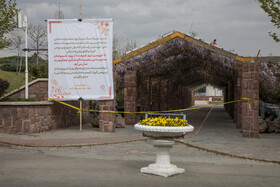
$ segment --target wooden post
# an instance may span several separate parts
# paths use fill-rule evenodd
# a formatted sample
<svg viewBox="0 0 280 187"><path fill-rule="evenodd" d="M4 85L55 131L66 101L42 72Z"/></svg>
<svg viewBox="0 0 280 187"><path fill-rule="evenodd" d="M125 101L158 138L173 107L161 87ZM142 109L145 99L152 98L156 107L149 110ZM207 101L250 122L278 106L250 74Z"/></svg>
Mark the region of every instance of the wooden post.
<svg viewBox="0 0 280 187"><path fill-rule="evenodd" d="M80 132L82 132L82 98L78 99L80 100Z"/></svg>

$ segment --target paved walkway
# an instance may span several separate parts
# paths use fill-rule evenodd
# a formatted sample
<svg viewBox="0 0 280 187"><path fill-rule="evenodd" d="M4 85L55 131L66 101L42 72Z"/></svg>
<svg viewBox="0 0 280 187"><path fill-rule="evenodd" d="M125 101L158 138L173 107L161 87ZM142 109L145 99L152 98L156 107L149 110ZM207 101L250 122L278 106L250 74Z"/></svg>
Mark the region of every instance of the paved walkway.
<svg viewBox="0 0 280 187"><path fill-rule="evenodd" d="M280 161L280 151L279 146L280 138L280 134L261 134L261 139L254 139L242 138L240 130L235 128L235 124L226 112L222 106L212 108L206 108L189 112L188 111L187 118L191 124L195 127L195 131L187 135L184 140L186 143L203 148L229 154L249 157L261 159L266 159ZM31 147L58 147L96 145L112 144L126 142L140 141L145 139L139 131L134 130L133 126L128 126L125 128L116 129L116 133L110 133L100 132L98 128L92 128L90 124L83 125L83 131L79 132L79 127L71 127L64 129L55 130L38 134L22 135L13 135L0 133L0 142L15 145Z"/></svg>
<svg viewBox="0 0 280 187"><path fill-rule="evenodd" d="M167 187L171 186L182 187L188 186L227 187L269 186L278 187L280 182L279 174L280 170L279 164L243 159L238 159L229 155L241 155L254 158L274 160L280 161L279 154L280 134L262 134L260 139L252 139L242 138L240 132L222 107L214 107L209 115L210 108L188 113L189 122L195 126L196 131L186 137L183 142L197 147L195 148L182 144L178 144L171 149L171 163L185 169L186 173L167 178L140 173L140 168L147 166L155 161L155 150L152 145L141 141L142 135L131 126L121 129L116 129L116 133L103 133L89 125L85 125L82 132L79 132L79 127L74 127L37 134L23 135L12 135L0 134L0 141L6 141L12 144L24 144L37 146L44 145L48 147L31 147L11 145L0 143L0 176L1 186L108 186L156 186ZM81 146L79 147L58 147L70 144ZM216 154L208 150L224 153L228 155ZM134 142L119 143L125 140ZM209 113L207 120L203 121ZM202 148L209 151L202 151ZM90 144L93 146L84 146Z"/></svg>
<svg viewBox="0 0 280 187"><path fill-rule="evenodd" d="M126 126L126 128L117 128L115 133L108 133L99 131L99 128L94 128L89 124L84 124L82 132L80 132L78 126L61 129L54 130L46 132L36 134L22 135L16 135L0 133L0 142L5 143L24 146L29 147L56 147L79 146L91 145L110 144L128 142L136 141L140 141L145 139L140 131L135 130L133 125L129 126ZM187 135L186 137L192 137L196 135L200 129L209 112L212 108L206 108L200 110L190 111L186 112L189 123L195 127L195 130Z"/></svg>

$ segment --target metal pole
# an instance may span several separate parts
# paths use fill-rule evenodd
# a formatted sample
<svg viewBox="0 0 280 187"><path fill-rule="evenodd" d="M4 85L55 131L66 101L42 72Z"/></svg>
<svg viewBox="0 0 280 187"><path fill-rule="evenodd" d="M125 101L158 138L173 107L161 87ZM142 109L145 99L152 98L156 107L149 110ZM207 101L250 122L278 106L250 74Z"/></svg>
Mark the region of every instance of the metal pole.
<svg viewBox="0 0 280 187"><path fill-rule="evenodd" d="M82 99L80 99L80 132L82 132Z"/></svg>
<svg viewBox="0 0 280 187"><path fill-rule="evenodd" d="M25 53L25 99L28 99L28 51L26 50ZM27 22L27 18L25 15L24 20L26 22L25 25L25 48L27 49L28 48L27 43L27 39L28 37L27 32L28 26Z"/></svg>
<svg viewBox="0 0 280 187"><path fill-rule="evenodd" d="M80 19L82 19L82 0L80 0Z"/></svg>

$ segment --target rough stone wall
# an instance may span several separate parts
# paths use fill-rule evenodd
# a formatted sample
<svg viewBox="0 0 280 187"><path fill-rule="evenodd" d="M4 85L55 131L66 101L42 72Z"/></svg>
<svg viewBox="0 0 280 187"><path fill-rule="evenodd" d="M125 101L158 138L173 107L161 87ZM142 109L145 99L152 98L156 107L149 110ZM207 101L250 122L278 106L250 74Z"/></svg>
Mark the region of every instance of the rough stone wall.
<svg viewBox="0 0 280 187"><path fill-rule="evenodd" d="M236 73L235 88L235 96L234 94L235 100L237 100L241 98L241 84L242 70ZM236 102L235 105L235 112L236 128L238 129L242 128L241 117L242 115L241 102Z"/></svg>
<svg viewBox="0 0 280 187"><path fill-rule="evenodd" d="M184 101L183 88L180 84L178 87L177 94L177 109L185 108L184 107Z"/></svg>
<svg viewBox="0 0 280 187"><path fill-rule="evenodd" d="M53 129L62 128L70 126L79 125L79 114L77 114L77 110L68 107L54 102L43 101L41 102L4 102L0 103L0 132L6 133L19 134L37 133L51 130ZM83 122L86 123L88 122L88 113L84 113L83 118ZM70 104L77 106L78 102L67 102ZM87 103L85 103L83 107L86 107Z"/></svg>
<svg viewBox="0 0 280 187"><path fill-rule="evenodd" d="M160 98L161 106L161 110L164 110L162 111L168 110L168 81L166 80L162 80L161 83L161 89L160 87L161 93Z"/></svg>
<svg viewBox="0 0 280 187"><path fill-rule="evenodd" d="M0 102L0 132L20 134L29 133L37 133L54 129L78 125L80 124L80 116L77 110L59 103L50 101L46 101L48 94L48 79L39 79L34 81L29 84L29 98L41 100L40 102ZM18 98L25 98L25 91L24 87L5 95L5 97ZM90 120L90 113L85 111L84 110L83 115L83 123L88 123ZM75 106L79 108L81 103L78 101L67 101L68 104ZM89 101L83 101L83 108L88 109L89 107Z"/></svg>
<svg viewBox="0 0 280 187"><path fill-rule="evenodd" d="M175 109L180 109L189 107L193 105L194 105L194 101L193 96L194 96L193 91L189 88L181 86L176 86L168 81L169 80L153 79L148 78L150 77L141 77L140 84L140 107L141 111L163 111ZM143 118L143 114L141 117Z"/></svg>
<svg viewBox="0 0 280 187"><path fill-rule="evenodd" d="M46 131L55 128L55 119L53 119L52 111L52 107L53 103L43 103L35 102L38 104L24 103L25 104L17 103L11 103L0 105L0 132L7 133L19 134L30 133L36 133Z"/></svg>
<svg viewBox="0 0 280 187"><path fill-rule="evenodd" d="M100 112L99 115L99 127L101 131L106 132L115 132L116 120L116 114L114 113L106 113ZM108 100L106 101L100 101L99 104L99 110L108 111L115 111L115 100Z"/></svg>
<svg viewBox="0 0 280 187"><path fill-rule="evenodd" d="M191 89L187 88L187 107L189 107L193 106L195 101L194 97L194 93Z"/></svg>
<svg viewBox="0 0 280 187"><path fill-rule="evenodd" d="M258 127L259 119L259 102L243 100L241 104L241 114L242 132L242 136L245 137L258 138L259 136L259 131ZM249 98L257 100L259 99L259 67L258 63L244 63L242 68L241 83L241 97L245 98Z"/></svg>
<svg viewBox="0 0 280 187"><path fill-rule="evenodd" d="M160 79L155 78L153 79L152 79L151 98L151 110L154 111L159 111L161 109L160 94L161 96L161 83Z"/></svg>
<svg viewBox="0 0 280 187"><path fill-rule="evenodd" d="M177 109L177 86L173 84L170 82L169 81L168 88L168 109L170 110Z"/></svg>
<svg viewBox="0 0 280 187"><path fill-rule="evenodd" d="M72 126L79 126L80 122L80 115L76 112L79 112L77 110L69 107L65 105L59 104L61 103L54 102L54 104L52 108L54 118L56 118L57 122L57 128L60 128ZM89 123L90 121L90 113L86 111L83 111L82 116L82 120L83 124L85 123ZM64 103L66 103L69 104L78 108L80 107L80 101L68 101ZM82 108L85 109L89 109L89 101L83 101L82 104Z"/></svg>
<svg viewBox="0 0 280 187"><path fill-rule="evenodd" d="M233 101L234 99L234 87L232 82L229 82L228 85L228 90L227 88L228 92L228 101ZM233 117L234 119L234 107L233 103L229 103L227 107L228 107L228 112L232 119Z"/></svg>
<svg viewBox="0 0 280 187"><path fill-rule="evenodd" d="M137 72L135 71L127 71L124 76L124 111L127 112L136 112L137 110ZM134 125L136 122L136 114L134 113L126 113L125 116L125 121L126 125Z"/></svg>
<svg viewBox="0 0 280 187"><path fill-rule="evenodd" d="M140 84L141 89L140 90L140 111L150 111L150 82L149 77L141 77ZM141 114L140 117L142 119L144 118L144 114Z"/></svg>
<svg viewBox="0 0 280 187"><path fill-rule="evenodd" d="M224 90L224 94L223 92L224 98L224 102L228 102L229 101L228 94L228 88L227 86ZM224 106L225 109L228 113L229 109L228 105L224 105Z"/></svg>
<svg viewBox="0 0 280 187"><path fill-rule="evenodd" d="M30 84L29 82L29 88L28 90L29 94L29 98L36 99L42 101L46 101L48 98L48 79L38 79L34 81L33 80ZM24 86L20 88L19 89L14 91L9 94L8 94L3 97L18 98L25 98L25 88Z"/></svg>

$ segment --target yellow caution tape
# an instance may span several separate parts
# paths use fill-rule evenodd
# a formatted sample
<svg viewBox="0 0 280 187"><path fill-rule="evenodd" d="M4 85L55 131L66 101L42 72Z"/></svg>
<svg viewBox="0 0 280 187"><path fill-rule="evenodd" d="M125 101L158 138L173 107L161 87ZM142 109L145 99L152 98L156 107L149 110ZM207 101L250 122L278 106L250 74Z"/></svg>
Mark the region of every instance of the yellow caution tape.
<svg viewBox="0 0 280 187"><path fill-rule="evenodd" d="M52 98L48 97L49 99L59 103L65 105L74 109L78 110L78 113L82 112L81 111L81 109L79 108L64 102L56 100Z"/></svg>
<svg viewBox="0 0 280 187"><path fill-rule="evenodd" d="M182 111L197 110L199 109L211 107L221 105L229 104L237 102L244 100L253 101L260 101L258 100L257 100L249 98L243 98L243 97L237 100L231 101L220 103L212 105L205 106L199 107L188 108L182 109L171 110L161 111L145 111L135 112L117 111L112 111L96 110L82 109L69 104L61 101L55 100L57 99L49 98L49 99L54 101L72 108L78 110L77 114L83 111L95 112L106 113L121 113L126 114L133 113L137 114L154 113L165 113L178 112Z"/></svg>
<svg viewBox="0 0 280 187"><path fill-rule="evenodd" d="M260 101L258 100L257 100L249 98L241 98L241 100L245 100L254 101Z"/></svg>

